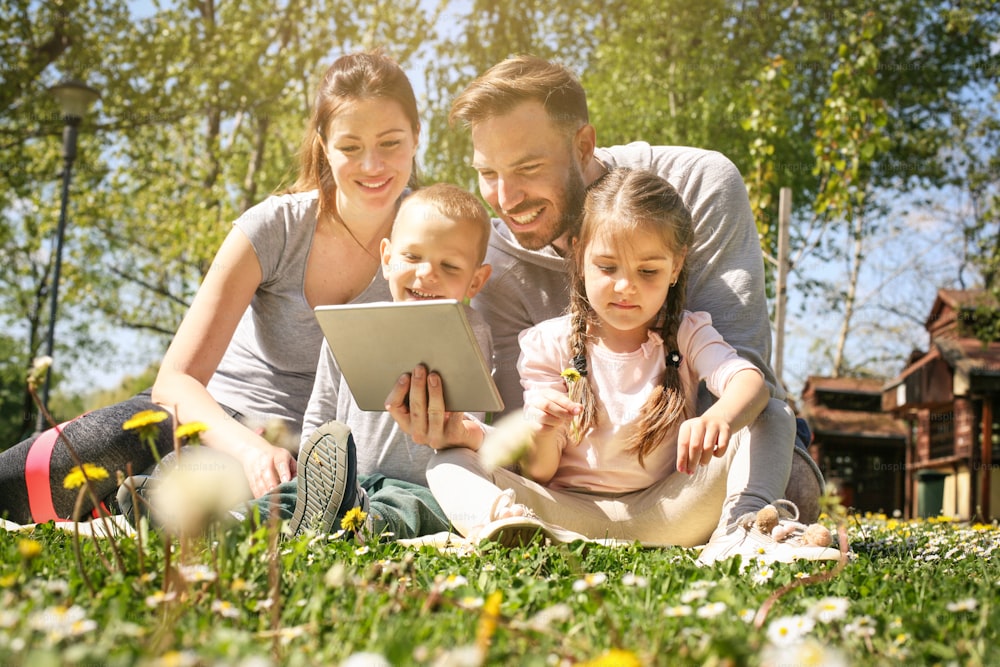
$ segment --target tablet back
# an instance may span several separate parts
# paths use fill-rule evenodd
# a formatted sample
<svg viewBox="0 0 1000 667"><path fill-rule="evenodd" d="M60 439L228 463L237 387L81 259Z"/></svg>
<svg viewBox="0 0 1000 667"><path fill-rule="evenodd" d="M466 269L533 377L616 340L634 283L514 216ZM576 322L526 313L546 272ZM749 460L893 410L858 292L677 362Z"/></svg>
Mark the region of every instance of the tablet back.
<svg viewBox="0 0 1000 667"><path fill-rule="evenodd" d="M316 316L336 360L359 407L371 411L384 411L385 400L400 375L412 371L419 363L442 376L446 410L456 412L495 412L503 409L503 404L491 374L491 360L485 360L460 302L453 300L366 303L316 307Z"/></svg>

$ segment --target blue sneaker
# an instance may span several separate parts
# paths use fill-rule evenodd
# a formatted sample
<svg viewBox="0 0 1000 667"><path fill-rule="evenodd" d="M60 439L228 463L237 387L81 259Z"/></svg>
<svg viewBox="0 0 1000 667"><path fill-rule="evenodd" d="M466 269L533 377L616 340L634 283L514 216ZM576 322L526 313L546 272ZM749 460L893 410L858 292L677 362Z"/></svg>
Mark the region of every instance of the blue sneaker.
<svg viewBox="0 0 1000 667"><path fill-rule="evenodd" d="M356 507L366 510L367 496L357 483L356 457L355 444L349 427L336 421L330 421L318 427L301 447L297 460L297 492L295 509L290 524L292 535L298 535L307 530L313 530L323 533L332 533L340 529L340 521L349 510Z"/></svg>

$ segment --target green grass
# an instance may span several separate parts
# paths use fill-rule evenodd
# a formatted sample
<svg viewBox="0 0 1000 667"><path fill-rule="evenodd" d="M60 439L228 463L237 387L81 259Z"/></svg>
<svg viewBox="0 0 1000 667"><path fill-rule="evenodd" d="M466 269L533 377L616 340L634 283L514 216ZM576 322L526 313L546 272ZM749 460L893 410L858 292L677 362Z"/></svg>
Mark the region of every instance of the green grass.
<svg viewBox="0 0 1000 667"><path fill-rule="evenodd" d="M274 540L266 528L234 527L187 546L187 579L168 566L163 538L117 539L122 565L117 564L107 542L80 538L79 569L73 534L44 525L30 532L0 532L0 665L339 665L480 665L634 665L820 664L837 665L936 664L985 665L1000 663L1000 564L997 559L1000 531L990 526L971 527L947 522L903 522L870 517L850 519L848 533L856 555L833 579L792 588L776 599L759 629L752 618L776 591L806 575L829 571L834 564L801 563L740 570L735 560L704 569L694 564L691 550L563 546L448 553L384 543L366 546L327 537ZM180 562L179 545L172 541L169 559Z"/></svg>

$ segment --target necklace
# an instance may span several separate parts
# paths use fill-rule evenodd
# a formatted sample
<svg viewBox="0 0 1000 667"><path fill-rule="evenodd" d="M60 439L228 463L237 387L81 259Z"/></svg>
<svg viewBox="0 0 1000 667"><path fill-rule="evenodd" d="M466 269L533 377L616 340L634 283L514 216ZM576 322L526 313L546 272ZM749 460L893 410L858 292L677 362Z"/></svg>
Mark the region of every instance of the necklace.
<svg viewBox="0 0 1000 667"><path fill-rule="evenodd" d="M367 246L361 242L335 209L330 214L334 221L340 225L347 233L357 246L363 250L367 255L378 262L382 261L377 255L371 252ZM391 218L389 224L391 227L392 222ZM379 240L381 240L381 236L379 236Z"/></svg>

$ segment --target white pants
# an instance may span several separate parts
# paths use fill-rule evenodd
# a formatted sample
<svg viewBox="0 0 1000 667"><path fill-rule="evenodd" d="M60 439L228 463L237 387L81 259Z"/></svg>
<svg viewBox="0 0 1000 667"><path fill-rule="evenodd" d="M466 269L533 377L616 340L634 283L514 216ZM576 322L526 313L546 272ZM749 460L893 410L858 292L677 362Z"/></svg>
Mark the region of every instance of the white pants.
<svg viewBox="0 0 1000 667"><path fill-rule="evenodd" d="M477 452L462 447L437 451L427 467L427 479L430 488L454 527L464 535L489 522L491 505L503 489L514 489L517 502L529 507L543 520L593 538L614 538L656 546L661 545L693 546L704 544L717 528L723 530L746 512L755 511L783 495L789 479L795 435L795 419L785 402L772 399L754 423L733 435L725 455L699 467L693 475L674 472L649 488L629 493L612 495L551 489L504 468L489 472L480 462Z"/></svg>

